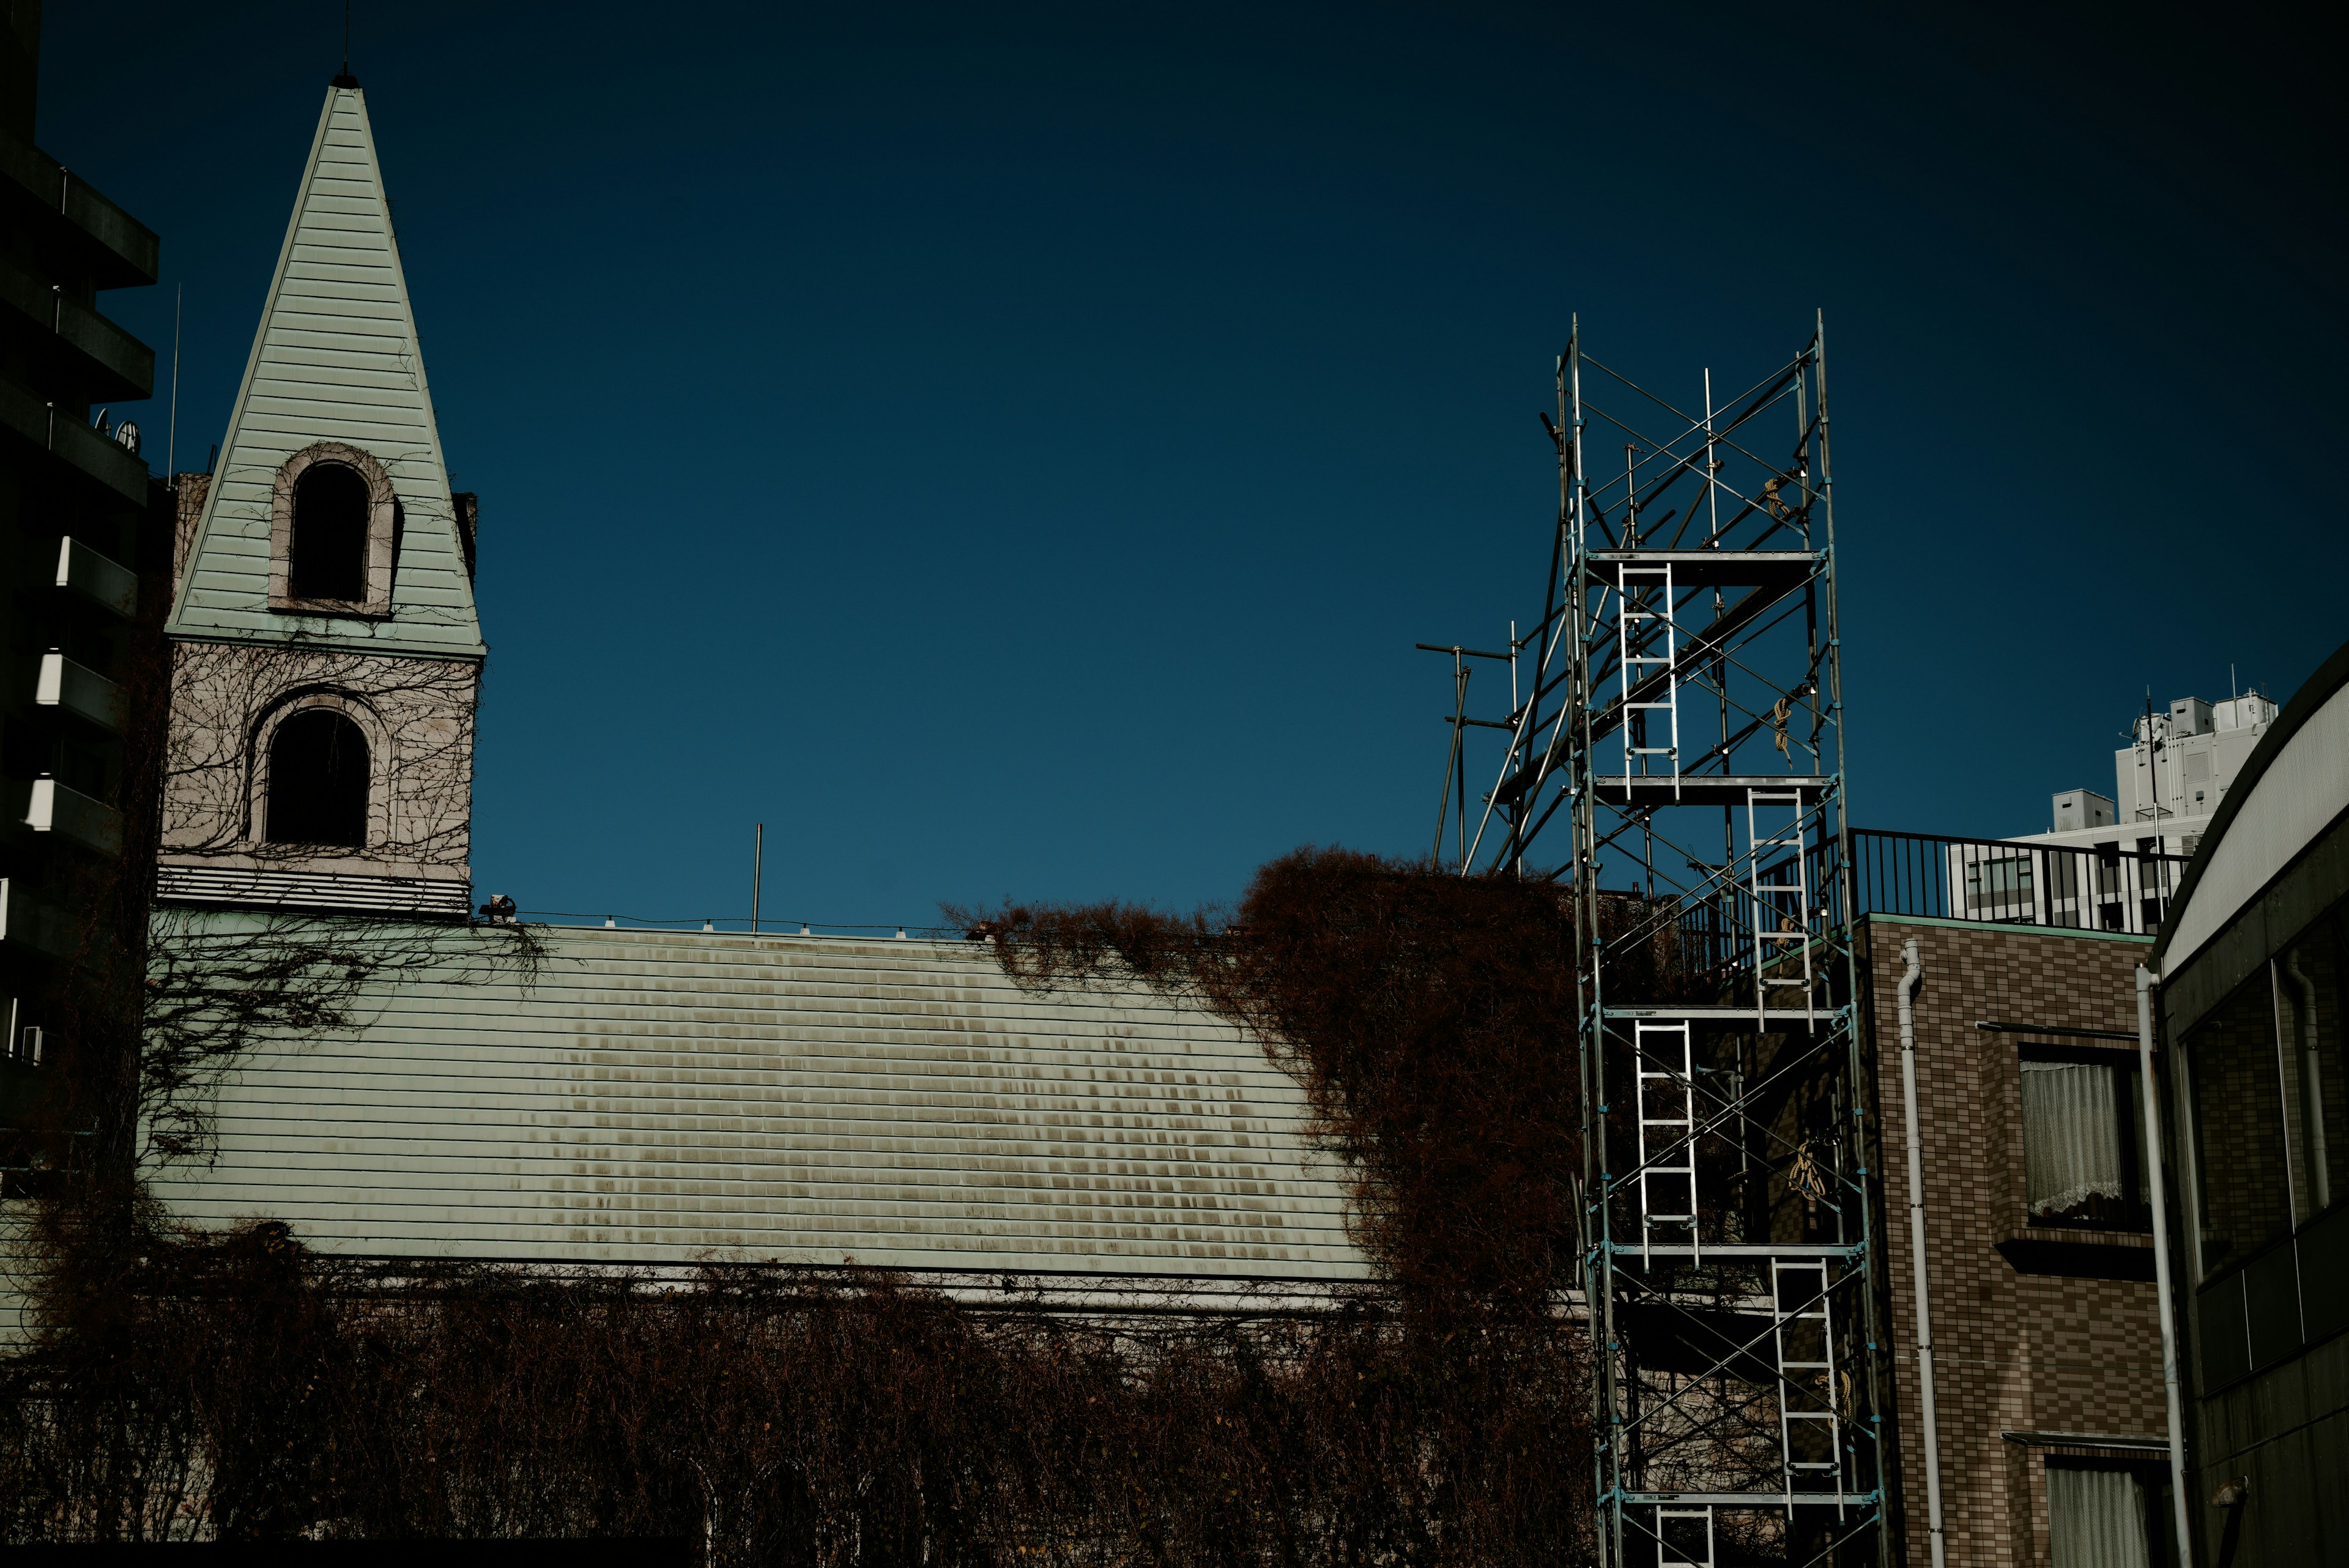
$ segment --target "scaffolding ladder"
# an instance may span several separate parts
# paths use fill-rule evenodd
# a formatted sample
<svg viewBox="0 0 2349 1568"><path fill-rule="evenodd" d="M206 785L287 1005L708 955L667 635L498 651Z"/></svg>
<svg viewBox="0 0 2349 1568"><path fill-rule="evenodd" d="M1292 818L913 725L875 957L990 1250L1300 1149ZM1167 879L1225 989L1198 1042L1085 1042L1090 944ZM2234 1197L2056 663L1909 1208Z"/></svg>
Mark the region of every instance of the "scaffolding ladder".
<svg viewBox="0 0 2349 1568"><path fill-rule="evenodd" d="M1652 1231L1657 1224L1686 1224L1693 1260L1702 1262L1696 1209L1695 1120L1692 1028L1690 1023L1657 1023L1640 1022L1634 1025L1643 1265L1652 1265Z"/></svg>
<svg viewBox="0 0 2349 1568"><path fill-rule="evenodd" d="M1837 1406L1832 1314L1827 1263L1822 1260L1773 1260L1772 1267L1785 1501L1789 1516L1799 1495L1822 1490L1837 1494L1838 1517L1843 1516L1842 1432ZM1826 1480L1827 1486L1796 1485L1815 1480Z"/></svg>
<svg viewBox="0 0 2349 1568"><path fill-rule="evenodd" d="M1677 706L1677 630L1674 619L1673 567L1669 560L1651 566L1625 563L1617 567L1617 590L1620 602L1618 632L1625 779L1649 775L1648 757L1663 756L1669 762L1676 801L1680 793L1680 740ZM1657 711L1664 712L1671 742L1665 746L1650 745L1644 714ZM1663 701L1638 700L1639 691L1653 678L1653 670L1660 670L1663 680ZM1634 652L1652 647L1653 635L1646 623L1661 622L1663 652ZM1635 585L1635 577L1653 580ZM1660 592L1660 601L1646 597Z"/></svg>
<svg viewBox="0 0 2349 1568"><path fill-rule="evenodd" d="M1697 1508L1660 1507L1657 1511L1658 1568L1715 1568L1713 1508L1710 1505Z"/></svg>
<svg viewBox="0 0 2349 1568"><path fill-rule="evenodd" d="M1756 1027L1764 1025L1773 988L1800 987L1806 1022L1816 1024L1816 1001L1809 925L1812 918L1804 802L1800 791L1746 790L1750 895L1754 946ZM1781 963L1791 942L1802 964L1800 978L1776 976L1770 972ZM1788 808L1792 819L1782 828L1765 828L1761 817L1779 806ZM1773 850L1789 851L1788 858L1775 866L1764 866ZM1795 913L1789 923L1781 901L1791 896ZM1765 877L1783 877L1791 872L1792 881L1764 881Z"/></svg>

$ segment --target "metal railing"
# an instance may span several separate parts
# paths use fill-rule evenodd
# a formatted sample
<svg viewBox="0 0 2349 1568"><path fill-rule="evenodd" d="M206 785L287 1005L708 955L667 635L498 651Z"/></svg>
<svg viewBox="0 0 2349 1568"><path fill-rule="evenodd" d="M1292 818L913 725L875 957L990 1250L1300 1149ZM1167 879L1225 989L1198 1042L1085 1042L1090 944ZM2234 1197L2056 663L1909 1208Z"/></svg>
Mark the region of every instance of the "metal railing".
<svg viewBox="0 0 2349 1568"><path fill-rule="evenodd" d="M2125 848L2116 844L2084 847L1857 829L1851 834L1860 912L2151 935L2157 930L2175 895L2188 862L2186 857Z"/></svg>
<svg viewBox="0 0 2349 1568"><path fill-rule="evenodd" d="M1906 915L1971 922L2150 935L2158 930L2183 877L2189 857L2104 846L2082 847L1855 828L1851 836L1858 914ZM1671 915L1627 894L1616 946L1630 962L1644 945L1652 958L1730 996L1745 997L1754 990L1756 962L1788 980L1801 973L1800 954L1787 950L1796 933L1818 934L1846 926L1839 847L1831 840L1806 848L1799 877L1791 853L1759 868L1760 894L1712 898ZM1809 898L1774 889L1804 888Z"/></svg>

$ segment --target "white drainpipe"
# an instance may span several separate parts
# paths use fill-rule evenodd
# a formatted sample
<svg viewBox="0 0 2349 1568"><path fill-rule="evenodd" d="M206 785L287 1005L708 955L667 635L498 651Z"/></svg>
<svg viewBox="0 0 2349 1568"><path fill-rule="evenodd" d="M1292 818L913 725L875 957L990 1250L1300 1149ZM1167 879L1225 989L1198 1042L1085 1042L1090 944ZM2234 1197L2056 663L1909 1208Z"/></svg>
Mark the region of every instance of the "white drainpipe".
<svg viewBox="0 0 2349 1568"><path fill-rule="evenodd" d="M1905 969L1897 992L1903 1083L1913 1281L1931 1568L1946 1568L1931 1324L1929 1306L1925 1210L1916 1075L1913 995L1922 974L1917 940L1906 940L1901 950Z"/></svg>
<svg viewBox="0 0 2349 1568"><path fill-rule="evenodd" d="M2154 1080L2152 992L2158 979L2141 964L2136 971L2140 1064L2145 1136L2142 1140L2147 1154L2165 1385L2176 1550L2180 1568L2194 1568L2188 1513L2179 1364L2173 1309L2172 1280L2161 1153L2161 1127Z"/></svg>

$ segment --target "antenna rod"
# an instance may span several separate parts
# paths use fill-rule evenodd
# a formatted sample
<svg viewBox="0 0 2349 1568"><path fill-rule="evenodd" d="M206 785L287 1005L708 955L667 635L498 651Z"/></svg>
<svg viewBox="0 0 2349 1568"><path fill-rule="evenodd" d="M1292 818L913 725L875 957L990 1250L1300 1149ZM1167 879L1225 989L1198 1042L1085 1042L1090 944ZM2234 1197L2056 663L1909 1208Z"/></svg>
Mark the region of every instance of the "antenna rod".
<svg viewBox="0 0 2349 1568"><path fill-rule="evenodd" d="M753 895L750 928L752 933L757 934L760 929L761 894L762 881L763 823L754 826L754 854Z"/></svg>
<svg viewBox="0 0 2349 1568"><path fill-rule="evenodd" d="M170 415L167 430L167 445L166 483L176 490L175 469L176 422L180 369L181 324L183 317L184 284L177 286L175 296L175 316Z"/></svg>
<svg viewBox="0 0 2349 1568"><path fill-rule="evenodd" d="M352 0L346 0L345 35L343 55L342 76L346 78L349 77L349 48L351 23Z"/></svg>

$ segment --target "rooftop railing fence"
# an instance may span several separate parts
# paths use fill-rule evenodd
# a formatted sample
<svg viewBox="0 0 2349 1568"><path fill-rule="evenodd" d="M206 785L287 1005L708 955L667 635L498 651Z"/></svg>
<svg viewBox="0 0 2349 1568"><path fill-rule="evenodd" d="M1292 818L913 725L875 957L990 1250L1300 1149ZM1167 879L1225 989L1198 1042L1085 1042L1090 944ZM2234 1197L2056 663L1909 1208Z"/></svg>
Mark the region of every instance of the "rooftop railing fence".
<svg viewBox="0 0 2349 1568"><path fill-rule="evenodd" d="M1851 833L1858 913L2145 935L2156 932L2182 879L2188 858L2110 845L2079 847L1937 835L1856 829ZM1750 985L1757 965L1774 972L1791 959L1800 932L1841 924L1843 896L1837 846L1833 840L1806 851L1803 877L1795 877L1792 858L1763 864L1750 879L1761 889L1733 899L1709 899L1681 917L1679 940L1683 963L1736 992ZM1807 890L1804 897L1779 890L1795 887Z"/></svg>
<svg viewBox="0 0 2349 1568"><path fill-rule="evenodd" d="M1921 834L1856 829L1851 835L1860 912L2147 935L2156 932L2178 887L2189 859L2183 857L2125 848L2119 843L2080 847ZM1840 878L1824 878L1825 886L1837 886Z"/></svg>

